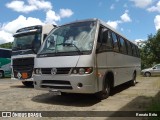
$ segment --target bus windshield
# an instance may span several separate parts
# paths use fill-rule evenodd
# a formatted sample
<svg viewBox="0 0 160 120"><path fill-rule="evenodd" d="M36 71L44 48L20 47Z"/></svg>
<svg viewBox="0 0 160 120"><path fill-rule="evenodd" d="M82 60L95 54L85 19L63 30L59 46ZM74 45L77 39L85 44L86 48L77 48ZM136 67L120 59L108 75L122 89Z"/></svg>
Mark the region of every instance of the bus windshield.
<svg viewBox="0 0 160 120"><path fill-rule="evenodd" d="M52 31L48 36L45 42L40 50L38 54L54 54L59 53L56 55L60 55L62 53L66 55L74 53L78 54L82 54L86 52L90 52L92 50L94 39L96 27L96 22L90 21L86 21L88 22L79 22L65 25L58 28Z"/></svg>
<svg viewBox="0 0 160 120"><path fill-rule="evenodd" d="M41 39L41 34L39 33L29 33L27 34L19 34L14 36L14 40L12 48L13 51L23 50L30 49L39 49L40 45L41 41L40 43Z"/></svg>

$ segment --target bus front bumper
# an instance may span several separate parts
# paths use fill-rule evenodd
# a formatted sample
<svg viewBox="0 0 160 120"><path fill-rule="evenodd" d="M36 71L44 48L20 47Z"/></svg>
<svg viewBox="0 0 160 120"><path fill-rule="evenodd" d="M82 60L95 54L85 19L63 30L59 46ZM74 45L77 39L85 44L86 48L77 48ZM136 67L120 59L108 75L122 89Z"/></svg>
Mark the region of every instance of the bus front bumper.
<svg viewBox="0 0 160 120"><path fill-rule="evenodd" d="M57 75L33 75L34 81L34 88L40 90L44 90L51 91L53 90L62 92L71 93L85 93L92 94L98 92L97 83L96 77L92 74L88 75Z"/></svg>

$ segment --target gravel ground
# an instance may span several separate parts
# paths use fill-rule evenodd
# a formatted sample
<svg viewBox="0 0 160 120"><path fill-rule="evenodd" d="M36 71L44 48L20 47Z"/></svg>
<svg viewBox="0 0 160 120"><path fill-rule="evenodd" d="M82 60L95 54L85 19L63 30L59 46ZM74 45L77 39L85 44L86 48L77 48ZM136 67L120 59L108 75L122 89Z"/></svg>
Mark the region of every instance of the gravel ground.
<svg viewBox="0 0 160 120"><path fill-rule="evenodd" d="M155 97L159 94L160 90L160 77L138 77L136 86L132 87L127 84L122 85L115 88L114 91L111 96L107 99L99 101L94 95L69 94L68 94L64 96L55 96L46 91L35 90L34 88L28 88L22 85L20 81L18 81L7 79L0 79L0 111L89 111L86 113L88 114L90 113L95 115L97 113L91 113L92 110L93 111L116 111L130 111L141 111L146 110L146 109L150 104L154 97ZM125 118L125 119L121 117L117 118L113 117L76 117L76 119L81 119L79 120L87 119L91 120L89 119L115 120L119 119L126 120L124 119L137 120L145 120L146 118L139 117L134 118L130 117L131 118ZM60 119L64 120L69 119L75 119L75 117L46 117L45 118L46 119L50 120L51 119L59 120ZM40 120L45 119L44 118L30 118L28 119L30 120L36 120L34 119ZM21 120L22 118L13 118L12 119L17 119ZM76 113L73 112L73 116L76 116ZM10 120L11 118L3 118L4 119ZM27 119L29 118L23 118L23 119Z"/></svg>

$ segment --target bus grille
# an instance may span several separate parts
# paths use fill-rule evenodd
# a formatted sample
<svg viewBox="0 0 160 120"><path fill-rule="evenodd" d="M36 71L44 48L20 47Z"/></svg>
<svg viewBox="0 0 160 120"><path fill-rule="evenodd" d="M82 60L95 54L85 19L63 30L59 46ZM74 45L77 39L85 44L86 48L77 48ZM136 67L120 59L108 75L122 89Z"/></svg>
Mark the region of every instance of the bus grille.
<svg viewBox="0 0 160 120"><path fill-rule="evenodd" d="M69 73L71 69L72 68L56 68L57 70L56 74L69 74ZM51 72L52 68L41 68L42 75L43 74L51 74Z"/></svg>
<svg viewBox="0 0 160 120"><path fill-rule="evenodd" d="M72 87L69 81L66 81L62 80L64 81L60 80L43 80L41 84L42 89L43 88L47 88L60 89L72 89Z"/></svg>

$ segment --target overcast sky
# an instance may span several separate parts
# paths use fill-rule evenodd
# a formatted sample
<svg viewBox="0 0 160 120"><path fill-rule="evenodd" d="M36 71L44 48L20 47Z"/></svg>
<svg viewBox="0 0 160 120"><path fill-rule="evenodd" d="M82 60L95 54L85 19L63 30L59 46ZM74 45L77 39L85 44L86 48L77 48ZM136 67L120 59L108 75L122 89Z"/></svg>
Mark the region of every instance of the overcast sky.
<svg viewBox="0 0 160 120"><path fill-rule="evenodd" d="M77 20L92 18L97 18L101 19L110 25L125 36L132 41L141 39L145 40L150 33L155 34L160 27L160 0L1 0L0 5L0 11L1 15L0 24L0 43L13 42L13 35L17 29L28 26L35 25L48 24L48 23L60 25Z"/></svg>

